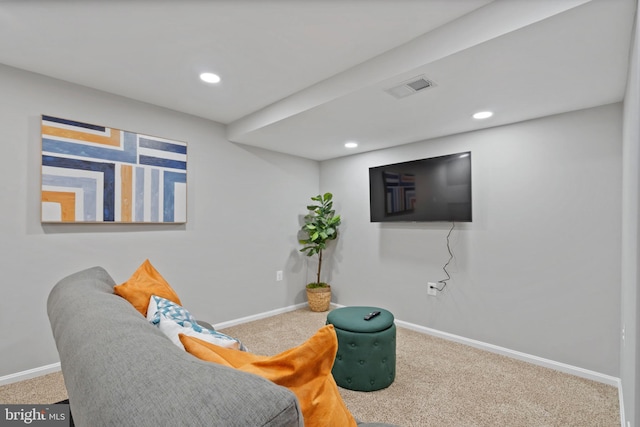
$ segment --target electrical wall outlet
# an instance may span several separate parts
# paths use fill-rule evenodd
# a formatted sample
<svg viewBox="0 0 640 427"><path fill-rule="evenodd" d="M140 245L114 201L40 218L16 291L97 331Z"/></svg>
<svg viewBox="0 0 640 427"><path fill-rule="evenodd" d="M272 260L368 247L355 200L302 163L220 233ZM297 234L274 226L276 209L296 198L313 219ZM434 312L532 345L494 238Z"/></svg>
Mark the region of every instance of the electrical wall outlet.
<svg viewBox="0 0 640 427"><path fill-rule="evenodd" d="M278 281L282 281L283 279L283 272L282 270L278 270L277 272L276 270L276 280Z"/></svg>
<svg viewBox="0 0 640 427"><path fill-rule="evenodd" d="M428 295L432 296L436 296L437 294L437 283L433 282L428 282L428 289L427 291Z"/></svg>

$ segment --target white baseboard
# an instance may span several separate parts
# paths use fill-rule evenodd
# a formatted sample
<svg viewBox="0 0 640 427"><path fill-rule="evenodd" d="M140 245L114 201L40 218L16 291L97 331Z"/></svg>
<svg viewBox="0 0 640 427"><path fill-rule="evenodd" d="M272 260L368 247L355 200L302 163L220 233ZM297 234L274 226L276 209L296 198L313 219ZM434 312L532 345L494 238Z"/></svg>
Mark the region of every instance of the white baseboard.
<svg viewBox="0 0 640 427"><path fill-rule="evenodd" d="M0 386L11 384L17 382L26 380L51 373L61 371L61 363L56 363L24 371L0 377ZM229 321L224 322L214 325L215 329L220 329L262 319L298 309L307 306L307 302L298 304L266 312Z"/></svg>
<svg viewBox="0 0 640 427"><path fill-rule="evenodd" d="M306 302L298 304L253 315L233 320L223 322L219 323L213 325L215 329L222 329L253 321L262 319L274 316L280 314L296 310L307 306Z"/></svg>
<svg viewBox="0 0 640 427"><path fill-rule="evenodd" d="M559 362L524 353L506 348L448 333L407 322L395 319L395 323L399 326L418 332L457 342L483 350L520 360L537 365L595 381L620 388L621 382L619 378ZM307 302L294 305L221 323L215 325L215 329L221 329L273 316L279 314L295 310L307 306ZM331 306L335 308L345 307L342 305L332 303Z"/></svg>
<svg viewBox="0 0 640 427"><path fill-rule="evenodd" d="M621 379L616 377L543 358L475 340L444 332L403 321L395 319L396 325L418 332L471 346L475 348L502 355L544 367L616 387L618 391L621 427L631 427L626 424L623 397L623 392Z"/></svg>
<svg viewBox="0 0 640 427"><path fill-rule="evenodd" d="M396 325L418 332L434 336L474 347L483 350L513 358L573 375L617 387L619 391L619 396L622 396L622 390L620 378L615 377L574 366L528 354L475 340L456 335L404 321L395 319ZM343 305L331 303L335 308L344 307Z"/></svg>
<svg viewBox="0 0 640 427"><path fill-rule="evenodd" d="M621 427L626 427L621 384L620 378L615 377L555 361L479 341L395 319L396 325L418 332L456 342L537 365L595 381L617 387L620 403L620 409ZM60 362L49 365L0 377L0 386L9 384L60 371ZM215 324L215 329L222 329L296 310L307 306L306 302L290 306L232 320ZM331 303L333 308L344 307L341 305Z"/></svg>
<svg viewBox="0 0 640 427"><path fill-rule="evenodd" d="M0 386L2 386L17 382L22 381L52 373L57 372L61 370L61 367L60 362L48 365L32 369L16 373L0 377Z"/></svg>
<svg viewBox="0 0 640 427"><path fill-rule="evenodd" d="M619 388L620 379L616 377L551 360L494 345L448 333L395 319L396 324L405 328L437 337L471 346L472 347L509 357L520 360L540 366L556 370L583 378L592 380Z"/></svg>

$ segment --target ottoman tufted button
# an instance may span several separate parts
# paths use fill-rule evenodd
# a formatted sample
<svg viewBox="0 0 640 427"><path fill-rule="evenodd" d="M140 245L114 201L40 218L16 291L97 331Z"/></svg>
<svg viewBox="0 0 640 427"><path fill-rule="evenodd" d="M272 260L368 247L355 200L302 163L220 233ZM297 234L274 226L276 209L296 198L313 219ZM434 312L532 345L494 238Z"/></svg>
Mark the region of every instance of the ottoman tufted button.
<svg viewBox="0 0 640 427"><path fill-rule="evenodd" d="M371 385L374 385L375 384L375 380L373 379L371 379L370 382Z"/></svg>
<svg viewBox="0 0 640 427"><path fill-rule="evenodd" d="M359 360L359 364L362 365L366 364L365 363L365 361L363 360Z"/></svg>
<svg viewBox="0 0 640 427"><path fill-rule="evenodd" d="M382 363L386 363L387 359L385 358L383 358L382 361Z"/></svg>
<svg viewBox="0 0 640 427"><path fill-rule="evenodd" d="M346 380L348 383L351 383L352 381L351 377L347 377Z"/></svg>
<svg viewBox="0 0 640 427"><path fill-rule="evenodd" d="M337 356L336 354L336 359L338 360L342 360L342 355L338 354Z"/></svg>

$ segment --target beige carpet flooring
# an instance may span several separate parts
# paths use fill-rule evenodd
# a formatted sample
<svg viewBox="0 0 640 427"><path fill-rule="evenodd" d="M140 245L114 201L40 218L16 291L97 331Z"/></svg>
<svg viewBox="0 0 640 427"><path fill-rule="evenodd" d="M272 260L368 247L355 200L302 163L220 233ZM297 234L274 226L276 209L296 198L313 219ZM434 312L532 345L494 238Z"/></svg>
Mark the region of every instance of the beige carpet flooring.
<svg viewBox="0 0 640 427"><path fill-rule="evenodd" d="M356 418L371 422L386 422L408 427L461 427L501 426L516 427L577 426L620 427L618 392L614 387L562 373L398 327L396 380L388 389L367 393L339 389L345 401ZM325 323L327 313L314 313L305 308L265 319L227 328L221 331L241 339L253 353L273 355L303 342ZM67 398L62 377L58 372L34 379L0 387L0 403L53 403Z"/></svg>

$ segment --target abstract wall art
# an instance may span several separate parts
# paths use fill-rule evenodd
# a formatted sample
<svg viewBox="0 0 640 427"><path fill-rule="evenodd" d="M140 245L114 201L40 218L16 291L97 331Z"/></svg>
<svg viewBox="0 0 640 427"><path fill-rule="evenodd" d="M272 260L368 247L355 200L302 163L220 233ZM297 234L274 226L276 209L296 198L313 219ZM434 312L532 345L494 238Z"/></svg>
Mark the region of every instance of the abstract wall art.
<svg viewBox="0 0 640 427"><path fill-rule="evenodd" d="M42 223L186 223L187 189L187 143L71 120L42 115L41 219Z"/></svg>

